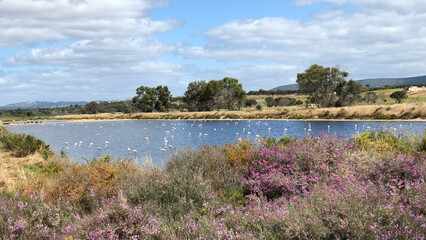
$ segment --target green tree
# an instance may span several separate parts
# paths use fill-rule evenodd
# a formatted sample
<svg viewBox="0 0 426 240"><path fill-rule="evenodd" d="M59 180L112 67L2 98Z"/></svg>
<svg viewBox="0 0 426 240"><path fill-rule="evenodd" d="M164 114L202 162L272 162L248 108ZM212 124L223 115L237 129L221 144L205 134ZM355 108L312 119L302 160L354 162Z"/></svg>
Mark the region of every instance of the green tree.
<svg viewBox="0 0 426 240"><path fill-rule="evenodd" d="M407 98L407 96L405 92L403 91L397 91L393 92L390 96L392 98L396 100L398 102L396 103L401 103L403 99Z"/></svg>
<svg viewBox="0 0 426 240"><path fill-rule="evenodd" d="M157 86L156 91L155 109L158 111L162 112L166 112L170 109L171 101L172 96L167 86Z"/></svg>
<svg viewBox="0 0 426 240"><path fill-rule="evenodd" d="M231 89L232 89L232 99L228 99L231 101L236 101L236 103L228 106L228 110L233 110L241 107L243 103L246 98L246 93L243 89L242 84L239 83L237 79L227 77L222 80L224 82L225 86L228 90Z"/></svg>
<svg viewBox="0 0 426 240"><path fill-rule="evenodd" d="M265 100L267 107L272 107L276 106L276 102L274 98L270 97L267 97Z"/></svg>
<svg viewBox="0 0 426 240"><path fill-rule="evenodd" d="M315 64L306 69L304 73L297 73L297 81L302 91L310 95L314 103L319 107L330 107L335 105L337 92L336 94L335 90L336 86L345 82L345 79L348 75L348 73L344 71L340 71L339 68L334 67L332 68L328 68Z"/></svg>
<svg viewBox="0 0 426 240"><path fill-rule="evenodd" d="M374 92L367 92L364 96L364 101L368 103L373 102L371 103L376 103L377 98L378 100L378 95Z"/></svg>
<svg viewBox="0 0 426 240"><path fill-rule="evenodd" d="M99 109L98 103L96 101L92 101L88 103L84 106L86 113L92 114L96 114L98 111L98 107Z"/></svg>
<svg viewBox="0 0 426 240"><path fill-rule="evenodd" d="M202 80L203 81L197 81L191 82L189 83L186 91L185 91L183 100L187 106L189 111L203 111L203 105L204 97L203 95L206 88L206 82Z"/></svg>
<svg viewBox="0 0 426 240"><path fill-rule="evenodd" d="M168 111L170 107L171 96L170 92L166 86L150 87L142 86L136 89L136 96L132 98L132 103L134 107L140 111L145 112L151 112L155 111L164 112Z"/></svg>
<svg viewBox="0 0 426 240"><path fill-rule="evenodd" d="M142 86L136 89L136 95L132 100L133 105L140 111L145 112L151 112L154 110L155 96L155 92L156 94L155 88L153 88L145 86Z"/></svg>
<svg viewBox="0 0 426 240"><path fill-rule="evenodd" d="M353 80L348 81L350 82L343 81L339 82L335 88L336 95L340 99L336 102L336 106L344 106L356 104L361 98L360 94L364 89L364 88L361 83L359 83Z"/></svg>
<svg viewBox="0 0 426 240"><path fill-rule="evenodd" d="M291 106L295 105L296 101L296 99L288 97L279 97L275 99L276 105L277 106Z"/></svg>
<svg viewBox="0 0 426 240"><path fill-rule="evenodd" d="M244 105L246 106L244 107L251 107L256 105L257 103L258 102L254 99L248 99L246 100Z"/></svg>
<svg viewBox="0 0 426 240"><path fill-rule="evenodd" d="M229 110L233 110L241 107L246 97L246 92L242 89L242 85L238 83L237 79L227 77L221 80L212 80L208 82L204 81L205 80L192 82L188 84L188 87L183 100L187 106L189 111L207 111L224 108Z"/></svg>
<svg viewBox="0 0 426 240"><path fill-rule="evenodd" d="M225 85L223 81L210 80L205 86L202 96L201 100L203 104L202 108L206 111L215 110L213 109L227 108L223 102L223 99L226 99L229 94L229 93L222 91L225 89Z"/></svg>

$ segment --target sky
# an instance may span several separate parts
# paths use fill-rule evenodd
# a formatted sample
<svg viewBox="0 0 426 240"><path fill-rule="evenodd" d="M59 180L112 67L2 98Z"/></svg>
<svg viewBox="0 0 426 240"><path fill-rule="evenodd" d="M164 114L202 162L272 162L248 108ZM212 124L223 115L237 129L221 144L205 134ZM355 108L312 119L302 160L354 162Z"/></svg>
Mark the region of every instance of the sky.
<svg viewBox="0 0 426 240"><path fill-rule="evenodd" d="M313 64L339 68L348 72L351 79L418 76L426 74L426 0L192 0L0 0L0 105L26 101L61 101L124 100L132 98L138 86L150 86L167 85L173 96L183 96L189 82L200 80L218 80L227 77L237 78L246 91L272 88L296 82L297 75Z"/></svg>

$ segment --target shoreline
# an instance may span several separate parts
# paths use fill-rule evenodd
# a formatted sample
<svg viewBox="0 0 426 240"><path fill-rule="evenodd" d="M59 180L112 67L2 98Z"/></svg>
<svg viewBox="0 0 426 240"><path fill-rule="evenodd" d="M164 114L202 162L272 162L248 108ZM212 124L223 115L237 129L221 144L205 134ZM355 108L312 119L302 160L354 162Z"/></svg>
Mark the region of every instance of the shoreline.
<svg viewBox="0 0 426 240"><path fill-rule="evenodd" d="M311 119L270 119L266 118L252 119L198 119L163 119L159 118L157 119L81 119L65 120L68 122L78 123L81 122L96 122L131 121L321 121L328 122L332 121L341 122L345 121L350 122L361 122L359 121L372 122L426 122L426 119L317 119L313 118ZM60 121L62 120L57 120Z"/></svg>
<svg viewBox="0 0 426 240"><path fill-rule="evenodd" d="M69 123L80 123L103 122L108 122L131 121L200 121L198 122L207 121L285 121L289 122L293 121L316 122L426 122L426 119L314 119L316 118L308 119L270 119L266 118L252 119L160 119L162 118L154 119L92 119L89 118L85 119L68 119L70 120L60 119L46 120L51 122L43 122L44 120L39 120L41 121L36 123L34 122L27 123L24 121L20 121L20 123L2 124L0 122L0 126L5 126L28 125L46 124Z"/></svg>
<svg viewBox="0 0 426 240"><path fill-rule="evenodd" d="M389 104L371 105L358 105L346 107L334 108L300 107L302 106L280 107L274 107L257 110L253 108L243 108L235 111L221 110L202 112L183 112L179 111L163 112L139 113L108 113L69 115L65 115L49 117L43 117L43 116L25 119L14 119L3 120L4 124L0 120L0 125L11 124L15 122L26 122L26 124L39 124L40 121L59 121L80 122L113 121L144 120L150 121L159 120L163 121L172 120L200 121L211 120L220 121L227 120L240 121L244 120L263 121L267 120L272 121L378 121L401 122L409 121L416 122L422 122L426 121L426 106L422 102L418 103Z"/></svg>

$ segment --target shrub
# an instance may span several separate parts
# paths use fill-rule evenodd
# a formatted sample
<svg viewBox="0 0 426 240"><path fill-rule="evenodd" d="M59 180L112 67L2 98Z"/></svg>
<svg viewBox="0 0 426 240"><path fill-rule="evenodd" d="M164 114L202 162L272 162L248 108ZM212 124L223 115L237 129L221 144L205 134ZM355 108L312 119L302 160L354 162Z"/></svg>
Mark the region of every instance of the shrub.
<svg viewBox="0 0 426 240"><path fill-rule="evenodd" d="M54 154L50 151L49 146L42 141L30 135L20 134L15 134L8 131L2 126L0 129L0 141L5 149L12 151L12 155L16 157L22 157L27 156L36 152L40 152L45 159L46 159Z"/></svg>
<svg viewBox="0 0 426 240"><path fill-rule="evenodd" d="M377 132L367 131L355 137L355 139L359 147L364 150L373 150L381 153L386 152L391 152L395 150L407 153L417 150L417 143L416 139L410 139L406 136L400 135L398 137L386 132Z"/></svg>
<svg viewBox="0 0 426 240"><path fill-rule="evenodd" d="M420 144L419 145L418 150L424 152L426 152L426 131L424 131L422 139Z"/></svg>
<svg viewBox="0 0 426 240"><path fill-rule="evenodd" d="M276 106L276 101L275 99L271 97L268 97L265 99L267 107L272 107Z"/></svg>
<svg viewBox="0 0 426 240"><path fill-rule="evenodd" d="M289 116L289 119L309 119L313 117L310 115L307 116L296 114L297 115L293 115Z"/></svg>
<svg viewBox="0 0 426 240"><path fill-rule="evenodd" d="M390 187L392 191L399 191L405 189L418 189L425 183L426 173L426 162L425 164L426 155L422 153L415 153L410 155L402 154L392 154L388 157L383 159L377 158L370 162L370 165L365 173L360 177L365 181L370 181L378 185L382 185L386 187Z"/></svg>
<svg viewBox="0 0 426 240"><path fill-rule="evenodd" d="M340 109L335 115L335 118L340 118L345 117L346 113L347 113L345 109L344 108Z"/></svg>
<svg viewBox="0 0 426 240"><path fill-rule="evenodd" d="M45 201L50 202L54 202L58 199L62 199L76 205L83 212L91 212L95 206L94 203L93 194L95 193L101 196L106 197L114 195L120 187L126 187L126 185L134 185L128 180L138 175L138 171L134 162L130 160L113 159L107 156L106 157L92 160L86 164L80 164L71 162L65 159L56 159L56 162L52 164L51 170L54 174L54 178L50 178L51 174L49 171L41 171L31 179L25 183L21 189L22 192L28 194L36 194L43 192ZM36 171L38 169L32 168Z"/></svg>
<svg viewBox="0 0 426 240"><path fill-rule="evenodd" d="M350 115L345 117L345 119L357 119L361 117L356 113L354 113Z"/></svg>
<svg viewBox="0 0 426 240"><path fill-rule="evenodd" d="M422 139L423 143L411 142L407 139L409 151L387 150L386 154L373 154L364 150L375 151L374 144L381 140L397 149L405 148L401 138L380 133L364 133L355 140L322 135L318 137L308 137L298 140L287 137L281 139L265 138L260 146L247 141L222 147L213 146L179 152L172 156L169 164L163 168L145 167L138 169L133 161L124 161L107 157L94 159L84 164L78 164L55 158L37 165L26 166L37 178L29 178L34 184L31 192L28 187L14 196L0 193L0 239L210 239L425 239L424 227L426 207L424 199L426 171L425 153L415 151L424 147L426 135ZM247 161L241 160L249 156Z"/></svg>
<svg viewBox="0 0 426 240"><path fill-rule="evenodd" d="M282 148L283 148L290 143L297 141L295 140L297 139L287 136L285 136L278 139L272 137L264 138L263 137L262 142L265 146L270 147L276 147L276 145L278 145Z"/></svg>
<svg viewBox="0 0 426 240"><path fill-rule="evenodd" d="M35 195L30 198L25 198L17 196L10 197L4 196L0 196L0 204L1 208L0 215L0 238L5 239L51 239L55 238L60 239L67 237L67 235L63 234L63 230L75 228L73 225L77 223L77 219L69 212L73 207L68 203L64 203L58 200L58 204L48 205L42 202L43 199Z"/></svg>
<svg viewBox="0 0 426 240"><path fill-rule="evenodd" d="M244 107L251 107L256 105L257 103L258 102L254 99L248 99L246 100L244 105L246 106Z"/></svg>
<svg viewBox="0 0 426 240"><path fill-rule="evenodd" d="M303 101L299 100L298 99L295 103L295 105L300 105L298 106L303 105Z"/></svg>
<svg viewBox="0 0 426 240"><path fill-rule="evenodd" d="M324 111L321 115L320 113L319 118L327 119L331 119L332 117L332 115L330 115L330 111L328 110L326 111Z"/></svg>
<svg viewBox="0 0 426 240"><path fill-rule="evenodd" d="M312 185L321 182L326 182L332 184L332 178L344 162L346 158L350 158L352 152L356 149L355 144L351 141L346 141L342 138L329 137L323 136L316 138L310 137L288 144L286 148L282 149L278 148L263 148L259 150L257 161L253 161L248 173L247 177L244 182L251 191L262 196L272 199L279 197L291 198L295 196L309 192Z"/></svg>
<svg viewBox="0 0 426 240"><path fill-rule="evenodd" d="M246 140L242 140L241 142L233 144L226 144L223 148L223 150L228 160L232 165L236 167L247 166L251 161L251 152L253 145L252 141Z"/></svg>
<svg viewBox="0 0 426 240"><path fill-rule="evenodd" d="M403 99L406 99L407 97L406 93L403 91L396 91L394 92L389 96L394 99L396 99L394 100L398 103L401 103Z"/></svg>

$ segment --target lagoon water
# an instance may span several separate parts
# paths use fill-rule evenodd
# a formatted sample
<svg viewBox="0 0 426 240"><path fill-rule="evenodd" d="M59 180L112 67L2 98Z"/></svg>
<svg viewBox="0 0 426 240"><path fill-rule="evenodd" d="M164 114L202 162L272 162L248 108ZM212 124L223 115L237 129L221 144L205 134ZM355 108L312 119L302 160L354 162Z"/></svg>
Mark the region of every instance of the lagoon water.
<svg viewBox="0 0 426 240"><path fill-rule="evenodd" d="M124 158L135 158L141 161L147 158L152 158L153 164L165 163L171 153L187 148L197 148L204 145L223 145L227 143L233 143L241 139L255 140L264 137L273 137L278 138L283 136L302 137L309 135L317 136L322 133L349 137L358 134L363 131L373 130L380 131L390 131L397 134L413 134L422 135L425 127L426 123L413 121L408 122L362 121L300 121L252 120L204 121L109 121L76 123L78 122L53 121L40 124L27 125L23 124L5 126L10 132L29 134L43 140L57 153L63 151L76 161L83 162L87 159L107 155Z"/></svg>

